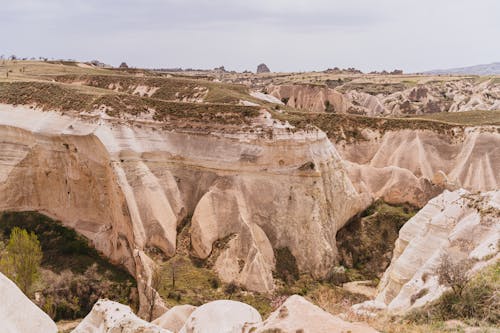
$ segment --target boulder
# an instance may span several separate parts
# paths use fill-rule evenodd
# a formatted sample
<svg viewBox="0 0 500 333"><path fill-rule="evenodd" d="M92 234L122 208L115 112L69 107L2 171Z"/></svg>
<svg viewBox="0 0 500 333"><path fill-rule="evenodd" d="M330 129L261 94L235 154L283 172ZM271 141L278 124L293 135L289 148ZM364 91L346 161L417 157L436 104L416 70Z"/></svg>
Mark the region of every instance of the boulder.
<svg viewBox="0 0 500 333"><path fill-rule="evenodd" d="M173 333L170 331L162 328L156 325L147 322L136 316L129 307L113 301L104 299L97 301L92 310L72 332L73 333L113 333L117 332L126 333Z"/></svg>
<svg viewBox="0 0 500 333"><path fill-rule="evenodd" d="M249 324L245 325L243 332L248 333L281 332L324 333L341 333L345 332L358 333L376 333L377 331L366 324L360 323L353 323L345 321L325 311L298 295L293 295L287 299L284 303L263 322L258 324Z"/></svg>
<svg viewBox="0 0 500 333"><path fill-rule="evenodd" d="M190 305L180 305L173 307L161 316L153 321L152 323L161 327L162 328L167 329L173 332L179 332L191 314L197 307Z"/></svg>
<svg viewBox="0 0 500 333"><path fill-rule="evenodd" d="M5 333L23 333L32 332L55 333L58 331L57 327L50 317L39 308L27 297L23 293L14 282L13 282L0 272L0 293L2 300L0 303L0 332Z"/></svg>
<svg viewBox="0 0 500 333"><path fill-rule="evenodd" d="M260 323L262 319L259 313L252 307L244 303L228 300L219 300L207 303L197 308L189 317L179 333L237 333L242 332L243 326L247 323Z"/></svg>

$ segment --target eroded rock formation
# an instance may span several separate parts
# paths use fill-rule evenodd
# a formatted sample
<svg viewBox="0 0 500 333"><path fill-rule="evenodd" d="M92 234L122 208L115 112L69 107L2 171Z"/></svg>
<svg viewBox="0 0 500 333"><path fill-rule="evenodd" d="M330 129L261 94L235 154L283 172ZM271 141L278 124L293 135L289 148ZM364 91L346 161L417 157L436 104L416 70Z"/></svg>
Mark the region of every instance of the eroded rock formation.
<svg viewBox="0 0 500 333"><path fill-rule="evenodd" d="M94 306L92 310L71 333L112 333L116 332L139 333L173 333L170 331L162 328L156 325L147 322L141 319L134 314L129 307L113 301L105 300L99 300Z"/></svg>
<svg viewBox="0 0 500 333"><path fill-rule="evenodd" d="M37 210L62 221L91 240L94 246L114 262L122 264L137 278L143 314L148 300L146 295L154 264L146 253L157 248L167 257L174 256L176 248L176 229L186 217L192 215L191 238L195 255L205 258L211 254L212 245L216 240L230 236L229 247L217 258L216 269L224 279L235 281L251 290L268 291L273 289L272 271L274 266L273 248L288 247L297 260L299 268L318 277L325 276L334 264L336 257L335 233L351 217L368 203L355 190L335 149L323 132L317 130L292 132L285 127L270 126L266 117L254 120L262 122L255 130L242 132L167 130L161 121L115 119L98 113L90 116L33 110L28 108L3 105L0 111L1 125L0 210ZM157 313L165 309L160 306Z"/></svg>
<svg viewBox="0 0 500 333"><path fill-rule="evenodd" d="M391 263L381 280L375 300L354 307L359 312L369 312L375 309L382 310L386 309L391 312L401 313L423 305L438 298L448 288L440 284L437 271L442 261L443 255L448 255L453 262L457 263L463 260L469 260L473 264L467 274L471 274L487 265L498 261L499 257L500 226L498 222L500 218L500 190L476 194L461 189L453 192L446 191L439 196L433 199L416 215L405 224L400 231L393 254Z"/></svg>
<svg viewBox="0 0 500 333"><path fill-rule="evenodd" d="M253 332L257 333L272 332L300 332L309 333L318 332L340 333L344 332L361 333L376 333L377 331L366 324L360 323L353 323L345 321L325 311L298 295L294 295L289 298L263 322L258 324L247 324L243 331L247 333Z"/></svg>
<svg viewBox="0 0 500 333"><path fill-rule="evenodd" d="M426 204L428 200L441 193L443 189L456 189L461 187L473 191L487 191L499 188L500 175L500 138L495 127L473 127L458 131L453 135L432 130L407 130L389 131L382 134L376 131L364 130L365 138L352 143L337 143L337 149L347 164L346 168L358 191L370 193L373 198L381 198L387 202L396 203L407 202L420 207Z"/></svg>
<svg viewBox="0 0 500 333"><path fill-rule="evenodd" d="M5 333L44 332L51 333L56 333L58 330L56 325L48 315L39 308L27 297L23 293L14 283L0 272L0 293L2 300L0 303L0 332Z"/></svg>

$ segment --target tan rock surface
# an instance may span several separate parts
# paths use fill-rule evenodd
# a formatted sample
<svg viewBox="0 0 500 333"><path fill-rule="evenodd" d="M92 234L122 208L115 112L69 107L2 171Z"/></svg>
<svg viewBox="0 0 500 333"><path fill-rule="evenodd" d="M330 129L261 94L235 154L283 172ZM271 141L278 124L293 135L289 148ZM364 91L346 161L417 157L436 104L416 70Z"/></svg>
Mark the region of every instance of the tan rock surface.
<svg viewBox="0 0 500 333"><path fill-rule="evenodd" d="M378 287L378 293L374 303L356 306L357 310L369 309L372 304L385 304L390 312L400 313L425 304L438 298L446 288L439 284L436 272L443 254L447 254L455 262L464 259L471 259L475 262L470 272L478 270L488 264L493 263L499 258L500 225L499 221L500 211L500 190L477 194L472 194L462 189L452 192L447 191L432 200L402 227L395 247L391 264L384 274Z"/></svg>
<svg viewBox="0 0 500 333"><path fill-rule="evenodd" d="M170 309L165 313L151 323L160 327L171 331L175 333L179 332L191 314L197 307L190 305L178 305L180 306L175 306Z"/></svg>
<svg viewBox="0 0 500 333"><path fill-rule="evenodd" d="M244 303L228 300L219 300L207 303L197 308L188 318L179 333L234 333L241 332L245 323L258 323L262 321L260 314L252 307Z"/></svg>
<svg viewBox="0 0 500 333"><path fill-rule="evenodd" d="M116 263L123 264L138 280L142 311L147 301L144 294L150 279L152 262L145 253L150 249L159 249L167 256L173 256L176 248L176 228L185 217L192 214L192 240L195 253L202 258L207 257L215 240L234 234L227 250L217 261L216 268L221 274L253 290L272 290L273 248L288 247L296 258L300 269L321 277L333 266L336 255L335 233L351 217L368 203L355 190L335 149L321 131L293 132L282 126L268 125L269 119L262 120L265 131L226 133L222 131L198 132L165 130L160 122L116 119L100 114L91 116L40 111L23 107L0 105L0 131L3 139L0 143L0 210L37 210L57 219L90 239L96 248ZM167 310L158 304L157 315Z"/></svg>
<svg viewBox="0 0 500 333"><path fill-rule="evenodd" d="M284 303L263 322L256 325L246 324L244 331L246 333L283 332L290 333L294 332L315 333L342 333L346 332L357 333L376 333L376 330L363 323L353 323L345 321L323 310L317 306L309 302L302 297L297 295L293 295L287 299Z"/></svg>
<svg viewBox="0 0 500 333"><path fill-rule="evenodd" d="M347 162L347 168L351 179L359 191L368 192L374 198L381 198L388 202L399 203L408 202L418 206L423 206L431 198L438 194L445 188L452 190L460 187L475 191L486 191L497 189L500 185L500 137L494 128L490 129L479 128L467 128L463 134L457 134L455 138L434 131L412 130L391 131L384 134L370 133L368 140L349 144L338 144L337 148L342 156Z"/></svg>
<svg viewBox="0 0 500 333"><path fill-rule="evenodd" d="M287 100L286 104L288 106L313 112L324 112L324 111L340 113L346 113L350 103L342 94L325 86L321 86L302 84L296 84L294 85L280 85L274 86L272 85L267 88L269 95L273 96L280 100Z"/></svg>

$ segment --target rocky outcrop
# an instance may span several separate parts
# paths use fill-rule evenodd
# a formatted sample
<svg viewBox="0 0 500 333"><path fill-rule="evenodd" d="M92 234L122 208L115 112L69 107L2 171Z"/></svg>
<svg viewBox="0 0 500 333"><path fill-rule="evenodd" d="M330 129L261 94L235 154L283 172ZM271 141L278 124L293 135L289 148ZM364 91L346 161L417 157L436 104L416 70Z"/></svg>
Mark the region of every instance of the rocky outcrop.
<svg viewBox="0 0 500 333"><path fill-rule="evenodd" d="M350 113L371 116L404 115L415 115L442 112L459 112L477 110L500 110L500 85L496 79L476 80L466 79L443 81L431 81L423 79L415 84L390 83L383 81L372 81L364 79L355 79L344 84L342 80L337 87L331 88L326 85L318 85L302 83L290 84L271 84L267 86L267 92L281 100L286 101L289 106L307 111L320 112Z"/></svg>
<svg viewBox="0 0 500 333"><path fill-rule="evenodd" d="M431 200L423 209L403 226L397 239L391 263L381 280L375 300L367 303L355 306L355 311L362 312L385 309L394 313L401 313L423 305L438 298L448 288L440 284L437 274L443 255L448 255L454 263L469 259L473 264L467 274L471 274L484 266L495 262L500 258L498 245L500 241L500 190L483 193L473 194L462 189L452 192L446 191L439 196Z"/></svg>
<svg viewBox="0 0 500 333"><path fill-rule="evenodd" d="M156 325L147 322L141 319L134 314L129 307L113 301L105 300L99 300L94 306L92 310L71 333L112 333L116 332L131 333L172 333L170 330L163 329Z"/></svg>
<svg viewBox="0 0 500 333"><path fill-rule="evenodd" d="M365 139L352 143L342 143L337 145L340 154L346 161L346 167L353 182L360 192L366 192L376 199L381 198L390 203L410 203L421 208L431 198L441 193L443 189L456 189L460 187L473 191L486 191L497 189L500 185L500 138L495 128L477 127L454 133L441 133L431 130L407 130L389 131L382 134L376 131L364 130Z"/></svg>
<svg viewBox="0 0 500 333"><path fill-rule="evenodd" d="M355 190L335 149L324 133L316 130L292 132L285 126L278 126L265 116L257 119L252 131L194 130L171 130L172 123L141 119L116 119L103 114L98 110L92 115L71 113L45 112L34 109L1 105L0 110L0 132L3 138L0 144L0 210L36 210L63 222L91 240L95 247L114 262L124 265L137 279L141 298L141 314L145 312L146 296L154 264L146 252L157 249L169 258L175 254L177 228L186 217L192 215L191 238L195 256L202 258L210 256L213 243L222 238L231 237L226 250L217 258L216 269L223 279L237 282L252 290L267 291L273 289L272 274L274 262L273 248L288 247L296 258L299 268L318 277L326 275L336 259L335 233L349 218L365 206L366 202ZM166 309L159 304L156 314Z"/></svg>
<svg viewBox="0 0 500 333"><path fill-rule="evenodd" d="M325 112L346 113L350 104L348 100L339 92L326 86L319 85L299 84L295 84L291 85L271 85L267 87L268 94L273 96L284 102L288 106L312 112Z"/></svg>
<svg viewBox="0 0 500 333"><path fill-rule="evenodd" d="M37 332L56 333L58 330L56 325L49 316L40 309L26 297L20 289L14 283L0 272L0 293L2 300L0 303L0 331L3 333L14 333Z"/></svg>
<svg viewBox="0 0 500 333"><path fill-rule="evenodd" d="M180 333L226 333L241 332L243 327L247 323L258 323L262 321L260 314L252 307L244 303L227 300L219 300L204 304L196 309L189 317L180 331Z"/></svg>
<svg viewBox="0 0 500 333"><path fill-rule="evenodd" d="M180 306L175 306L170 309L165 313L158 318L151 323L163 328L169 330L173 332L178 332L180 331L191 314L197 307L190 305L178 305Z"/></svg>
<svg viewBox="0 0 500 333"><path fill-rule="evenodd" d="M365 324L347 322L323 310L317 306L309 302L302 297L297 295L293 295L287 299L284 303L263 322L258 324L246 324L243 332L247 333L282 332L326 333L340 333L344 332L359 333L376 333L377 331Z"/></svg>
<svg viewBox="0 0 500 333"><path fill-rule="evenodd" d="M262 63L257 66L256 74L257 72L257 74L266 73L270 73L270 70L266 64Z"/></svg>

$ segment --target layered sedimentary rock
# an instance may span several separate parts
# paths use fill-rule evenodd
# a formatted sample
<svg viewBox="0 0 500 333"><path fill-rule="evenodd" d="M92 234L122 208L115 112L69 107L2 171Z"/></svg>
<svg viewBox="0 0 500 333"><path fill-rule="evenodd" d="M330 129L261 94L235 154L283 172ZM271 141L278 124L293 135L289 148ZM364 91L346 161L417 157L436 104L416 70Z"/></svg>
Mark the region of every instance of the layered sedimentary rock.
<svg viewBox="0 0 500 333"><path fill-rule="evenodd" d="M2 300L0 303L0 331L3 333L14 333L37 332L56 333L58 330L56 325L51 318L26 297L20 289L14 283L0 272L0 293Z"/></svg>
<svg viewBox="0 0 500 333"><path fill-rule="evenodd" d="M296 258L299 268L319 277L326 275L336 260L335 233L350 217L362 209L366 203L355 190L334 147L321 131L297 132L275 125L264 114L255 130L239 132L180 130L165 129L165 122L112 118L96 111L93 115L62 114L55 112L43 112L25 107L2 105L0 111L0 130L2 137L0 144L0 210L37 210L55 218L89 238L95 247L114 262L122 264L138 279L142 306L148 302L145 297L154 264L147 254L149 250L160 249L168 258L176 252L176 229L186 217L192 215L191 238L195 254L201 258L209 256L214 242L229 236L228 248L217 258L216 269L224 279L230 279L252 290L267 291L273 289L272 274L274 263L273 248L287 247Z"/></svg>
<svg viewBox="0 0 500 333"><path fill-rule="evenodd" d="M346 113L350 103L341 93L327 87L318 85L296 84L292 85L272 85L267 87L267 91L270 95L275 97L282 101L288 106L309 111L318 112L323 112L323 111L339 113Z"/></svg>
<svg viewBox="0 0 500 333"><path fill-rule="evenodd" d="M500 190L473 194L462 189L452 192L447 191L433 199L416 215L403 226L396 242L391 263L381 280L375 300L355 307L358 312L386 309L391 312L400 313L425 304L438 298L448 288L440 284L438 276L438 269L443 259L443 255L447 255L453 263L458 263L467 260L471 263L468 275L488 265L499 260L500 222Z"/></svg>
<svg viewBox="0 0 500 333"><path fill-rule="evenodd" d="M141 319L134 314L129 307L113 301L105 300L99 300L94 306L92 310L71 333L113 333L117 332L130 333L173 333L170 331L162 328L156 325L147 322Z"/></svg>
<svg viewBox="0 0 500 333"><path fill-rule="evenodd" d="M340 333L344 332L359 333L376 333L377 331L366 324L347 322L325 311L298 295L294 295L290 297L262 323L245 325L243 332L249 333L280 332L329 333Z"/></svg>
<svg viewBox="0 0 500 333"><path fill-rule="evenodd" d="M387 202L398 203L408 202L421 207L431 198L441 193L443 189L463 188L474 191L486 191L497 189L500 184L500 137L495 127L473 127L451 133L442 133L432 130L401 130L382 133L376 131L364 130L364 139L351 143L342 143L337 145L340 154L346 162L350 177L359 191L370 193L373 198L381 198Z"/></svg>

